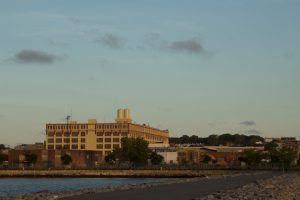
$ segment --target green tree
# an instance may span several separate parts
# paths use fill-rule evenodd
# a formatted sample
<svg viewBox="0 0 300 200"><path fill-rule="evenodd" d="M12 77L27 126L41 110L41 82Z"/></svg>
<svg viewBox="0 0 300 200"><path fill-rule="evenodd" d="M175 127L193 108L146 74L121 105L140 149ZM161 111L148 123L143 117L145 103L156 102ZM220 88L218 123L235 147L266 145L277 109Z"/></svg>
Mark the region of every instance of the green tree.
<svg viewBox="0 0 300 200"><path fill-rule="evenodd" d="M248 150L245 150L243 153L241 160L245 161L249 166L254 165L260 163L261 161L264 157L263 153L260 151L256 151L252 149Z"/></svg>
<svg viewBox="0 0 300 200"><path fill-rule="evenodd" d="M152 152L150 155L150 159L152 164L154 165L158 165L162 163L164 159L163 156L160 155L155 152Z"/></svg>
<svg viewBox="0 0 300 200"><path fill-rule="evenodd" d="M296 158L297 157L297 153L292 149L288 148L283 148L279 150L273 150L270 152L271 162L274 163L280 163L284 166L282 167L289 167Z"/></svg>
<svg viewBox="0 0 300 200"><path fill-rule="evenodd" d="M210 135L207 139L207 145L218 145L219 144L218 135Z"/></svg>
<svg viewBox="0 0 300 200"><path fill-rule="evenodd" d="M5 160L5 156L2 154L0 154L0 165L2 165Z"/></svg>
<svg viewBox="0 0 300 200"><path fill-rule="evenodd" d="M0 149L6 149L6 146L4 144L0 144Z"/></svg>
<svg viewBox="0 0 300 200"><path fill-rule="evenodd" d="M143 165L147 164L148 158L149 149L148 148L148 142L144 140L141 138L123 138L121 142L121 148L115 150L110 154L105 157L105 160L109 163L114 163L117 159L120 163L124 162L128 162L135 166L136 165Z"/></svg>
<svg viewBox="0 0 300 200"><path fill-rule="evenodd" d="M61 156L61 160L63 165L65 166L70 164L71 162L72 164L72 157L70 155L66 154L65 154Z"/></svg>
<svg viewBox="0 0 300 200"><path fill-rule="evenodd" d="M33 166L32 167L36 164L37 160L37 155L33 153L28 153L30 154L25 154L25 161L27 161L29 165Z"/></svg>
<svg viewBox="0 0 300 200"><path fill-rule="evenodd" d="M276 150L276 149L278 146L278 144L273 141L272 142L266 143L264 147L265 150L267 151L271 151Z"/></svg>

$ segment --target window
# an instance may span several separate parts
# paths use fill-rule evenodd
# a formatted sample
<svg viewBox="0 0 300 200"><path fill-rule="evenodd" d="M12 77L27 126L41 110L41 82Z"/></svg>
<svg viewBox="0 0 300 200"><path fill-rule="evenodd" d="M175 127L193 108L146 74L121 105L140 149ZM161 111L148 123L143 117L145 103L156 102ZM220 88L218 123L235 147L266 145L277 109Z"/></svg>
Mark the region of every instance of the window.
<svg viewBox="0 0 300 200"><path fill-rule="evenodd" d="M70 135L70 133L68 132L64 132L64 136L67 137L71 136Z"/></svg>
<svg viewBox="0 0 300 200"><path fill-rule="evenodd" d="M113 149L118 149L119 148L119 144L113 144Z"/></svg>
<svg viewBox="0 0 300 200"><path fill-rule="evenodd" d="M48 132L47 136L48 134L48 137L53 137L54 135L54 133L52 132Z"/></svg>
<svg viewBox="0 0 300 200"><path fill-rule="evenodd" d="M105 138L105 142L111 142L111 138Z"/></svg>
<svg viewBox="0 0 300 200"><path fill-rule="evenodd" d="M57 138L56 141L56 143L62 143L62 139L61 138Z"/></svg>
<svg viewBox="0 0 300 200"><path fill-rule="evenodd" d="M97 138L97 142L103 142L103 138Z"/></svg>
<svg viewBox="0 0 300 200"><path fill-rule="evenodd" d="M78 149L78 145L73 144L72 147L72 149Z"/></svg>
<svg viewBox="0 0 300 200"><path fill-rule="evenodd" d="M120 142L120 139L118 138L113 138L113 142Z"/></svg>
<svg viewBox="0 0 300 200"><path fill-rule="evenodd" d="M105 144L105 149L111 149L111 144Z"/></svg>
<svg viewBox="0 0 300 200"><path fill-rule="evenodd" d="M72 138L72 143L77 143L78 141L78 139L76 138Z"/></svg>
<svg viewBox="0 0 300 200"><path fill-rule="evenodd" d="M62 133L60 132L56 132L56 137L61 137L62 135Z"/></svg>
<svg viewBox="0 0 300 200"><path fill-rule="evenodd" d="M81 132L81 136L85 136L85 132Z"/></svg>
<svg viewBox="0 0 300 200"><path fill-rule="evenodd" d="M56 145L56 149L62 149L62 145Z"/></svg>
<svg viewBox="0 0 300 200"><path fill-rule="evenodd" d="M64 146L63 144L63 149L70 149L70 146L65 144Z"/></svg>
<svg viewBox="0 0 300 200"><path fill-rule="evenodd" d="M118 132L114 132L113 135L114 136L119 136L119 133Z"/></svg>
<svg viewBox="0 0 300 200"><path fill-rule="evenodd" d="M48 143L54 143L54 139L48 139Z"/></svg>
<svg viewBox="0 0 300 200"><path fill-rule="evenodd" d="M80 148L83 149L85 149L85 144L81 144Z"/></svg>
<svg viewBox="0 0 300 200"><path fill-rule="evenodd" d="M97 132L97 136L103 136L103 132Z"/></svg>
<svg viewBox="0 0 300 200"><path fill-rule="evenodd" d="M85 143L85 138L81 138L81 143Z"/></svg>
<svg viewBox="0 0 300 200"><path fill-rule="evenodd" d="M54 145L48 145L48 149L54 149Z"/></svg>
<svg viewBox="0 0 300 200"><path fill-rule="evenodd" d="M109 132L105 132L105 136L111 136L111 133Z"/></svg>
<svg viewBox="0 0 300 200"><path fill-rule="evenodd" d="M109 155L111 152L112 151L105 151L105 155Z"/></svg>
<svg viewBox="0 0 300 200"><path fill-rule="evenodd" d="M123 128L127 128L128 127L126 123L125 125L124 123Z"/></svg>
<svg viewBox="0 0 300 200"><path fill-rule="evenodd" d="M70 143L70 139L68 138L64 138L64 143Z"/></svg>
<svg viewBox="0 0 300 200"><path fill-rule="evenodd" d="M103 144L97 144L96 147L98 149L103 149Z"/></svg>
<svg viewBox="0 0 300 200"><path fill-rule="evenodd" d="M121 135L124 137L127 137L128 134L125 132L124 131Z"/></svg>
<svg viewBox="0 0 300 200"><path fill-rule="evenodd" d="M80 134L77 132L72 132L72 136L78 136Z"/></svg>

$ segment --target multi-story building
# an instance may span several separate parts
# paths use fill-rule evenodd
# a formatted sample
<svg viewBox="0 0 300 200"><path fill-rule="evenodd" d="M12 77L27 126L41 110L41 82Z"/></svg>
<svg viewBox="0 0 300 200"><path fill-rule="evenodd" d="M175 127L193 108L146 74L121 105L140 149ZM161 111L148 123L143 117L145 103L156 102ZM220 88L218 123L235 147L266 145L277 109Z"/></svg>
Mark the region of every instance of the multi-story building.
<svg viewBox="0 0 300 200"><path fill-rule="evenodd" d="M144 139L150 143L163 143L167 144L169 139L169 134L168 130L162 130L148 126L144 124L143 125L132 123L131 117L128 109L119 109L117 117L114 123L98 123L96 119L91 119L86 123L69 122L65 123L50 123L46 124L46 149L50 150L59 149L82 150L96 151L100 151L104 155L110 153L114 149L120 147L121 143L121 139L124 137L131 137L135 138L140 137Z"/></svg>

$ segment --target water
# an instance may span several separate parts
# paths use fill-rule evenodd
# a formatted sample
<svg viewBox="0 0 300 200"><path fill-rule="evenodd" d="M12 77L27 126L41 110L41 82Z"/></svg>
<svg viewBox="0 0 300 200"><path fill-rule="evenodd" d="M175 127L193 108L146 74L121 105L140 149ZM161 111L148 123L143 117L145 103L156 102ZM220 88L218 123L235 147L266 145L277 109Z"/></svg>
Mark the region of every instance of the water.
<svg viewBox="0 0 300 200"><path fill-rule="evenodd" d="M0 178L0 196L3 196L21 194L31 192L44 191L42 190L56 191L69 190L69 189L73 190L85 188L89 188L107 186L121 185L128 184L136 184L150 182L158 182L166 179L160 178L162 179L156 178Z"/></svg>

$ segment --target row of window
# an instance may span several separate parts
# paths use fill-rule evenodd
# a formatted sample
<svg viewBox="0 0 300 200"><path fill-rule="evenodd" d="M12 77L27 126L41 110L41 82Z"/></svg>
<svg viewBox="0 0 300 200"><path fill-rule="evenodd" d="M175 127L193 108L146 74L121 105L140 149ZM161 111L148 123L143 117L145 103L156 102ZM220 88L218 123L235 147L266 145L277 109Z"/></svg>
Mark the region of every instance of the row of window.
<svg viewBox="0 0 300 200"><path fill-rule="evenodd" d="M97 132L96 135L99 136L120 136L127 137L128 135L128 133L126 132L120 132L122 133L118 132Z"/></svg>
<svg viewBox="0 0 300 200"><path fill-rule="evenodd" d="M76 144L72 144L70 147L70 145L66 145L68 144L64 145L55 145L55 149L70 149L71 146L71 148L72 149L80 149L78 148L79 146ZM80 146L81 147L79 148L84 150L85 148L85 144L81 144ZM54 145L48 145L48 149L54 149Z"/></svg>
<svg viewBox="0 0 300 200"><path fill-rule="evenodd" d="M128 124L97 124L96 127L96 129L115 129L128 128Z"/></svg>
<svg viewBox="0 0 300 200"><path fill-rule="evenodd" d="M65 133L59 132L55 132L57 133L51 132L49 132L47 133L48 137L52 137L57 136L55 137L60 137L65 136L63 137L75 136L73 137L79 136L79 132L71 132L73 133L67 132L63 132ZM97 132L96 135L99 136L121 136L126 137L128 136L127 132L120 132L122 133L118 132ZM86 136L86 133L85 132L81 132L80 135L82 137Z"/></svg>
<svg viewBox="0 0 300 200"><path fill-rule="evenodd" d="M88 128L88 124L66 124L64 125L47 125L47 129L52 130L56 130L75 129L86 129ZM128 128L128 124L97 124L96 127L98 129L115 129Z"/></svg>
<svg viewBox="0 0 300 200"><path fill-rule="evenodd" d="M112 141L115 142L120 142L120 138L98 138L95 140L99 143L102 143L104 140L105 143L112 142Z"/></svg>
<svg viewBox="0 0 300 200"><path fill-rule="evenodd" d="M76 124L70 124L66 125L47 125L47 129L51 130L58 129L87 129L87 124L80 124L82 125Z"/></svg>
<svg viewBox="0 0 300 200"><path fill-rule="evenodd" d="M70 143L71 140L72 142L73 143L78 143L79 139L78 141L78 138L72 138L70 141L70 138L66 138L62 139L60 138L56 138L55 141L57 143L62 143L63 140L65 144L66 143ZM85 138L81 138L80 141L81 143L85 143L86 141L86 139ZM52 138L48 139L48 143L54 143L54 139L50 139Z"/></svg>
<svg viewBox="0 0 300 200"><path fill-rule="evenodd" d="M68 137L72 135L73 136L79 136L79 132L71 132L73 133L67 132L63 132L65 133L59 132L55 132L57 133L51 132L49 132L47 133L48 137L53 137L55 135L59 137L63 136ZM85 132L81 132L80 135L80 136L84 136L83 137L87 134Z"/></svg>
<svg viewBox="0 0 300 200"><path fill-rule="evenodd" d="M98 149L103 149L103 147L106 149L111 149L113 146L113 149L116 149L120 147L120 145L118 144L112 144L114 145L108 144L104 144L106 145L101 144L97 144L96 147Z"/></svg>
<svg viewBox="0 0 300 200"><path fill-rule="evenodd" d="M79 147L79 145L75 144L70 145L66 144L64 145L55 145L55 149L79 149L80 146L80 150L81 149L85 149L85 144L81 144ZM103 147L106 149L111 149L113 146L113 149L116 149L120 147L120 145L118 144L112 144L114 145L108 144L104 144L106 145L101 144L97 144L96 147L96 149L103 149ZM54 149L54 145L48 145L48 149L52 150Z"/></svg>
<svg viewBox="0 0 300 200"><path fill-rule="evenodd" d="M54 143L54 141L57 143L62 143L62 141L65 143L70 143L71 140L72 142L73 143L78 143L78 138L71 138L73 139L67 138L63 138L65 139L60 138L56 138L55 140L51 138L49 138L48 141L48 143ZM95 140L99 143L103 143L103 141L106 143L111 142L115 142L113 143L120 142L120 138L98 138ZM86 141L86 139L84 138L80 138L80 142L83 143L87 142Z"/></svg>

